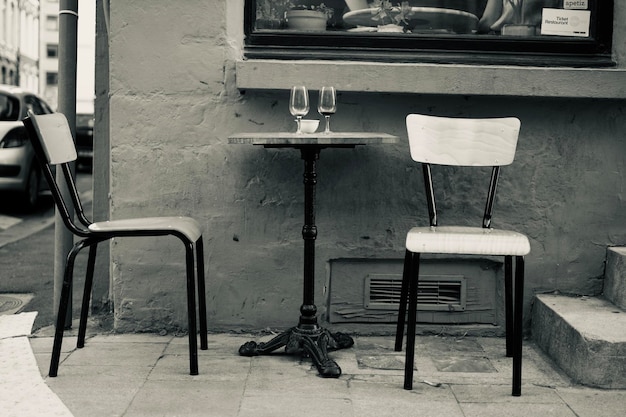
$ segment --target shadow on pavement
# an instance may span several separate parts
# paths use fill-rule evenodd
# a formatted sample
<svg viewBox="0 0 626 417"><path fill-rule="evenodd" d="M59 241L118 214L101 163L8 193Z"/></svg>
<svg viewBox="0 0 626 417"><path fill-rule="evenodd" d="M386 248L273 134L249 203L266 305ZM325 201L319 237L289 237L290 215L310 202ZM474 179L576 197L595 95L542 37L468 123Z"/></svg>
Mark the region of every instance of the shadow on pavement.
<svg viewBox="0 0 626 417"><path fill-rule="evenodd" d="M8 235L21 228L27 228L29 224L35 225L31 234L24 232L24 236L0 246L0 293L12 294L33 294L33 298L29 301L21 311L25 312L38 311L34 324L33 331L53 324L56 317L56 311L53 311L55 241L54 206L51 196L43 196L39 209L29 214L13 212L13 208L3 204L0 213L9 216L20 217L23 222L1 233ZM88 251L82 251L77 257L74 270L73 317L79 316ZM89 217L91 212L91 175L78 173L80 193L90 193L85 199L85 209Z"/></svg>

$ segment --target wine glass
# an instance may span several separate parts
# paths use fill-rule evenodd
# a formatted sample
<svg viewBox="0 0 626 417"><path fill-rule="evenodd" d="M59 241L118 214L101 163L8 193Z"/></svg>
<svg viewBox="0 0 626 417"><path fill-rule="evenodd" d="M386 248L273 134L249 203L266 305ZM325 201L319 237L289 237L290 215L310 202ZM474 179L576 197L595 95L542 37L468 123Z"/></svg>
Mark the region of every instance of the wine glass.
<svg viewBox="0 0 626 417"><path fill-rule="evenodd" d="M291 90L289 106L289 110L292 115L297 117L297 133L301 133L301 121L302 117L309 113L309 97L307 88L304 86L293 86Z"/></svg>
<svg viewBox="0 0 626 417"><path fill-rule="evenodd" d="M325 128L324 133L326 134L330 133L330 125L329 127L330 116L336 112L336 91L334 87L330 86L322 86L319 92L318 112L325 117Z"/></svg>

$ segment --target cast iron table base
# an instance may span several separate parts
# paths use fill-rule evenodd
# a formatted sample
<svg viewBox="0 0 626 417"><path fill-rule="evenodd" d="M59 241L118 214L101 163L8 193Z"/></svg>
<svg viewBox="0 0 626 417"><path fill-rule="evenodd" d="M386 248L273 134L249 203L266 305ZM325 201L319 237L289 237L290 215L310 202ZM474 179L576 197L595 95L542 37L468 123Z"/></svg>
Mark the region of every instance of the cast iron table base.
<svg viewBox="0 0 626 417"><path fill-rule="evenodd" d="M341 369L337 363L328 356L328 351L351 347L355 343L351 337L342 333L332 333L318 325L317 318L317 309L314 303L314 281L315 241L317 234L317 229L315 223L315 189L317 181L316 162L319 157L321 149L330 145L287 145L299 149L305 166L303 175L305 188L304 215L304 225L302 231L304 243L304 288L303 303L300 309L301 314L299 324L265 343L248 342L240 347L239 352L241 356L253 356L267 354L283 346L288 354L300 354L311 358L319 373L323 377L340 377ZM280 148L285 145L275 145ZM341 147L351 147L342 144Z"/></svg>
<svg viewBox="0 0 626 417"><path fill-rule="evenodd" d="M301 314L298 325L282 333L265 343L247 342L240 347L239 352L242 356L266 355L284 346L287 354L299 354L311 358L322 377L340 377L341 370L337 363L328 356L328 352L353 346L354 342L350 336L342 333L332 333L318 325L317 310L314 300L315 242L317 234L315 223L315 188L317 180L316 163L322 148L353 148L357 145L388 143L398 143L398 137L383 133L353 132L340 132L305 134L298 134L281 132L235 134L229 138L229 143L246 143L263 146L267 148L294 148L299 150L304 161L304 221L302 235L304 242L303 304L300 309Z"/></svg>
<svg viewBox="0 0 626 417"><path fill-rule="evenodd" d="M328 351L342 349L351 347L354 343L353 339L349 336L343 333L332 333L325 329L319 327L309 330L304 329L296 326L282 333L265 343L259 343L252 341L246 343L241 346L239 350L240 355L245 356L254 356L268 354L285 345L285 352L289 354L299 354L305 357L310 357L319 372L320 376L330 378L336 378L340 376L342 371L338 364L328 356Z"/></svg>

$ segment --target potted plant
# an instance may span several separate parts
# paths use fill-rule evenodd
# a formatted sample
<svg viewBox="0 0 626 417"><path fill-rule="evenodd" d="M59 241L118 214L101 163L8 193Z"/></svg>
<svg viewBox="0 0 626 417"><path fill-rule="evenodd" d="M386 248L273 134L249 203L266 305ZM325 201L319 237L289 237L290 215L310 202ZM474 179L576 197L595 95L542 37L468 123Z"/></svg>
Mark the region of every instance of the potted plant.
<svg viewBox="0 0 626 417"><path fill-rule="evenodd" d="M292 4L290 0L257 0L256 17L256 29L281 29L285 27L285 14Z"/></svg>
<svg viewBox="0 0 626 417"><path fill-rule="evenodd" d="M413 14L412 8L408 1L397 2L394 6L390 0L374 0L371 4L373 8L373 15L372 20L376 20L380 22L379 27L379 31L399 31L406 32L410 30L410 23L409 21Z"/></svg>
<svg viewBox="0 0 626 417"><path fill-rule="evenodd" d="M287 27L291 29L310 31L322 31L326 30L328 20L332 17L333 9L327 7L323 2L318 5L306 4L292 4L286 13Z"/></svg>

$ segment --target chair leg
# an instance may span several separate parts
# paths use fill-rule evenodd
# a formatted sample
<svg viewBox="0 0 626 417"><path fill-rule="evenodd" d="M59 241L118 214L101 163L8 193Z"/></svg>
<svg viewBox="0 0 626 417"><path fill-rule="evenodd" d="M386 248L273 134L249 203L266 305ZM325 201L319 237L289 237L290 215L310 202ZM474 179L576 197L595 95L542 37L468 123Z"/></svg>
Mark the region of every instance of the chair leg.
<svg viewBox="0 0 626 417"><path fill-rule="evenodd" d="M189 347L190 375L198 375L198 363L197 340L196 315L195 296L195 289L194 252L194 246L192 242L185 242L186 252L187 295L188 317Z"/></svg>
<svg viewBox="0 0 626 417"><path fill-rule="evenodd" d="M515 268L515 291L514 314L514 319L513 330L514 334L513 341L513 371L512 396L521 396L522 358L522 335L523 313L524 287L524 256L517 256Z"/></svg>
<svg viewBox="0 0 626 417"><path fill-rule="evenodd" d="M206 298L205 285L204 258L203 240L201 236L196 243L197 271L198 300L199 306L200 346L203 351L208 349L208 338Z"/></svg>
<svg viewBox="0 0 626 417"><path fill-rule="evenodd" d="M86 328L89 310L93 280L97 247L97 243L90 245L85 282L82 301L81 312L77 342L77 348L83 348L85 342Z"/></svg>
<svg viewBox="0 0 626 417"><path fill-rule="evenodd" d="M513 357L513 333L514 329L513 324L513 314L512 281L512 277L513 273L512 268L513 261L512 260L512 256L505 256L505 268L504 272L505 276L505 286L504 290L505 302L505 325L506 347L506 357Z"/></svg>
<svg viewBox="0 0 626 417"><path fill-rule="evenodd" d="M79 252L84 246L84 241L80 241L75 245L67 256L64 273L64 278L58 308L52 354L49 370L49 377L56 377L58 372L59 363L66 317L70 298L73 278L73 271L75 258Z"/></svg>
<svg viewBox="0 0 626 417"><path fill-rule="evenodd" d="M418 295L419 269L420 253L411 253L409 273L410 279L409 278L408 299L409 303L408 308L407 339L406 348L404 382L404 389L411 390L413 385L413 374L415 350L415 339L417 316L417 301Z"/></svg>
<svg viewBox="0 0 626 417"><path fill-rule="evenodd" d="M399 308L395 344L395 351L401 351L404 334L405 318L406 317L407 301L408 292L410 276L409 272L410 266L411 252L406 249L403 270L403 274L399 304Z"/></svg>

